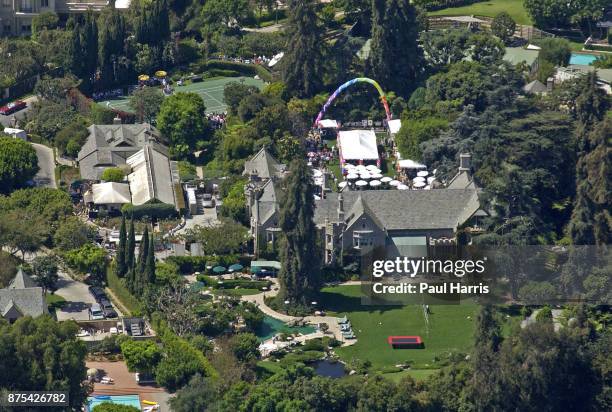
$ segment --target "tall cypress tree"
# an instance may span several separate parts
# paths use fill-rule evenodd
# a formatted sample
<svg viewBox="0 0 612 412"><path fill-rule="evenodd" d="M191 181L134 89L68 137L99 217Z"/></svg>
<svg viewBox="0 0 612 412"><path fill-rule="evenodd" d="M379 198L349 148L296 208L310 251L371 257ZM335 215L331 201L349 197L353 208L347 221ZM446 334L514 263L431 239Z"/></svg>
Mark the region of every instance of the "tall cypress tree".
<svg viewBox="0 0 612 412"><path fill-rule="evenodd" d="M149 248L145 268L145 274L144 278L145 280L145 284L150 285L154 284L156 279L155 268L155 251L154 238L152 234L149 241Z"/></svg>
<svg viewBox="0 0 612 412"><path fill-rule="evenodd" d="M576 195L571 219L567 229L574 245L610 244L611 233L610 228L612 220L608 205L610 194L609 182L611 153L608 141L610 134L611 122L609 118L603 120L610 105L610 100L603 90L598 87L596 72L591 72L580 81L581 94L576 98L576 115L578 123L577 132L579 140L579 156L576 168Z"/></svg>
<svg viewBox="0 0 612 412"><path fill-rule="evenodd" d="M291 162L289 174L286 180L286 190L282 202L280 211L279 224L284 235L285 244L281 251L281 269L279 275L280 288L279 297L280 301L289 300L291 304L306 305L313 299L321 286L319 256L316 247L316 228L313 221L314 211L314 189L311 172L304 160L300 159Z"/></svg>
<svg viewBox="0 0 612 412"><path fill-rule="evenodd" d="M133 269L135 264L135 240L134 223L133 216L130 220L129 232L126 244L126 262L128 270Z"/></svg>
<svg viewBox="0 0 612 412"><path fill-rule="evenodd" d="M419 72L421 65L422 56L417 44L418 33L417 10L410 4L409 0L373 0L372 9L372 34L371 49L367 63L367 73L381 84L386 89L405 96L409 94L414 87L414 82Z"/></svg>
<svg viewBox="0 0 612 412"><path fill-rule="evenodd" d="M116 264L116 273L118 277L124 277L127 271L126 246L127 241L126 228L126 224L125 215L123 215L122 218L120 229L119 241L117 249Z"/></svg>
<svg viewBox="0 0 612 412"><path fill-rule="evenodd" d="M323 77L322 69L324 64L322 52L325 43L322 39L322 29L318 21L318 17L316 13L316 3L312 0L289 0L289 20L287 32L289 46L282 60L282 76L289 92L299 97L311 97L321 88Z"/></svg>
<svg viewBox="0 0 612 412"><path fill-rule="evenodd" d="M146 278L145 270L146 268L147 258L149 251L149 236L148 227L145 227L139 249L138 259L135 270L135 276L134 289L136 293L141 293L143 288L146 283L145 276Z"/></svg>

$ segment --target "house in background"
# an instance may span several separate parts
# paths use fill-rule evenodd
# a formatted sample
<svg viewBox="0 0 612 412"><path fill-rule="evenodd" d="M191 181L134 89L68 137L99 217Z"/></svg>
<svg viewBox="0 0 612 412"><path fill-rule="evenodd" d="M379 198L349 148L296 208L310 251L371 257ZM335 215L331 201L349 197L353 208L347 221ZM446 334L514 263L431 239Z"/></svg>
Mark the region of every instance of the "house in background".
<svg viewBox="0 0 612 412"><path fill-rule="evenodd" d="M29 316L36 317L48 313L44 294L42 288L37 286L35 282L19 268L16 277L12 280L8 287L4 289L0 289L0 315L5 319L11 323L24 316Z"/></svg>
<svg viewBox="0 0 612 412"><path fill-rule="evenodd" d="M248 176L249 180L245 187L245 193L247 204L247 210L250 220L250 233L254 240L254 252L257 256L263 245L269 242L274 243L279 235L278 220L279 203L278 194L280 181L286 172L286 166L274 158L266 149L262 148L258 152L245 162L245 167L243 175Z"/></svg>

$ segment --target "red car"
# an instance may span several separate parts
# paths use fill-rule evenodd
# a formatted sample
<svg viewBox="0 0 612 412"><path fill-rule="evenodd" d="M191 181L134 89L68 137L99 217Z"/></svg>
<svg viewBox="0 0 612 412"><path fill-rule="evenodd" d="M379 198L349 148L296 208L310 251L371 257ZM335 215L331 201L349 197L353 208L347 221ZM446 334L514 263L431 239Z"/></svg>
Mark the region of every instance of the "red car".
<svg viewBox="0 0 612 412"><path fill-rule="evenodd" d="M21 110L27 107L27 103L22 101L17 100L19 101L12 102L2 107L0 107L0 114L5 115L9 115L16 112Z"/></svg>

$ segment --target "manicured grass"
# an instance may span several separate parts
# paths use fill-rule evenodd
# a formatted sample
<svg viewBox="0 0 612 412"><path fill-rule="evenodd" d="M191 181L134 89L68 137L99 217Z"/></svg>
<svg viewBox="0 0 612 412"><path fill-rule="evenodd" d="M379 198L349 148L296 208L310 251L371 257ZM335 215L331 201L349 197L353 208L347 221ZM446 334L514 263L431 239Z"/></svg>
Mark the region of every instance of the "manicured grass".
<svg viewBox="0 0 612 412"><path fill-rule="evenodd" d="M404 376L411 376L414 380L421 381L426 380L430 376L438 371L438 369L413 369L411 370L407 370L399 372L387 373L382 375L382 376L395 382L399 382Z"/></svg>
<svg viewBox="0 0 612 412"><path fill-rule="evenodd" d="M230 289L218 290L214 293L219 294L221 294L231 296L237 296L254 295L262 292L261 290L255 289L245 288L241 288L239 289Z"/></svg>
<svg viewBox="0 0 612 412"><path fill-rule="evenodd" d="M65 302L66 302L65 298L57 294L46 293L48 294L45 297L46 302L49 307L58 308L62 307Z"/></svg>
<svg viewBox="0 0 612 412"><path fill-rule="evenodd" d="M478 15L490 17L494 17L501 12L505 11L514 19L517 24L532 25L532 20L523 6L523 0L489 0L465 6L448 8L427 13L434 16L444 15L448 16L467 15Z"/></svg>
<svg viewBox="0 0 612 412"><path fill-rule="evenodd" d="M426 326L421 305L393 306L367 306L361 304L361 291L358 285L324 288L319 299L323 307L328 313L346 314L358 339L355 345L335 349L339 356L348 363L352 359L369 360L375 370L404 363L410 364L413 368L432 369L443 365L450 354L459 352L466 353L471 349L474 330L474 321L478 308L476 304L448 305L430 305L429 327ZM425 347L421 349L392 349L386 341L389 335L417 335L422 337Z"/></svg>

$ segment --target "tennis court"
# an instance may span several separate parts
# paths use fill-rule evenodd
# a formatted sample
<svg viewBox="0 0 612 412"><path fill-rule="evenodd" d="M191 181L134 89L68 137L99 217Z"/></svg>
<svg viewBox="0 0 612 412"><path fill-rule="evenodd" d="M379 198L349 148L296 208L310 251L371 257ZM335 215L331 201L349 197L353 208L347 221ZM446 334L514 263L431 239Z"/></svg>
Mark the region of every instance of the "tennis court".
<svg viewBox="0 0 612 412"><path fill-rule="evenodd" d="M223 101L223 90L225 85L230 82L240 82L244 84L256 86L261 89L264 85L264 81L250 77L225 77L220 78L205 80L201 82L192 83L182 86L173 85L175 92L195 92L203 98L206 108L207 113L222 112L226 110L226 105ZM122 97L105 101L98 102L100 105L127 112L133 111L129 104L129 99L127 95Z"/></svg>

